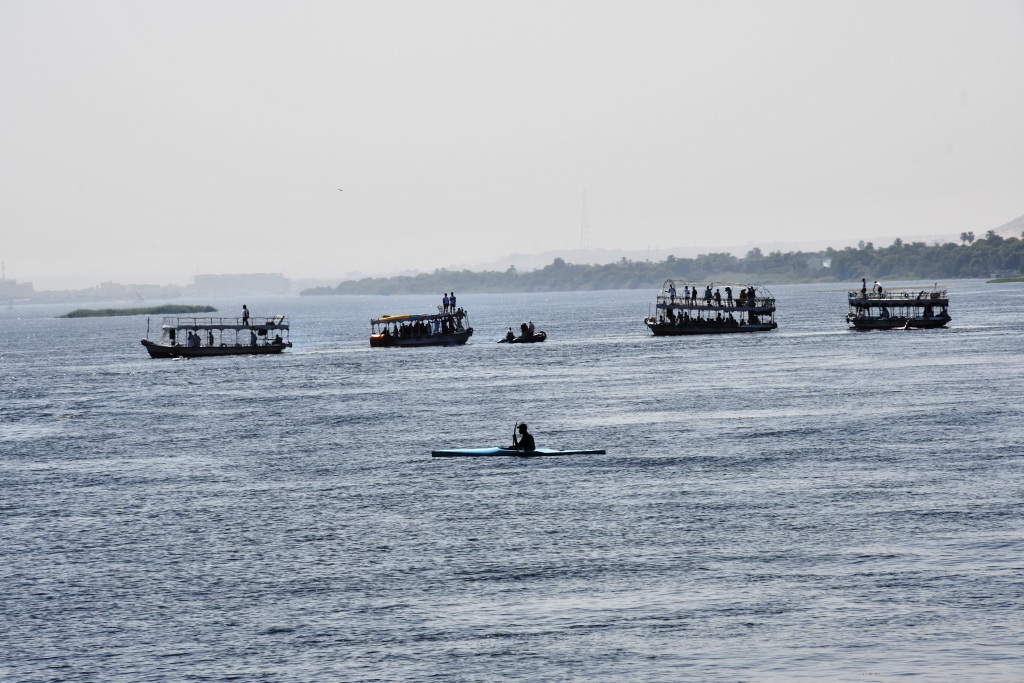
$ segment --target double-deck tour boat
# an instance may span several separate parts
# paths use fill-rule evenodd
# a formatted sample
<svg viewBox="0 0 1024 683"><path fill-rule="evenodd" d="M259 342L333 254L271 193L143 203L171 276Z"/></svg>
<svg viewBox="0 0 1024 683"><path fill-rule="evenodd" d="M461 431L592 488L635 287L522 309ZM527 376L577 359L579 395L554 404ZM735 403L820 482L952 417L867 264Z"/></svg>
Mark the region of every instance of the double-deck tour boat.
<svg viewBox="0 0 1024 683"><path fill-rule="evenodd" d="M908 288L884 290L879 286L880 291L851 291L848 295L849 311L845 319L850 327L857 330L935 328L942 327L952 320L948 312L949 301L946 290L941 290L934 286L931 290L912 290Z"/></svg>
<svg viewBox="0 0 1024 683"><path fill-rule="evenodd" d="M147 338L140 341L152 358L188 358L212 356L265 354L277 354L292 346L289 336L290 330L288 319L283 314L267 318L163 317L160 341L151 341Z"/></svg>
<svg viewBox="0 0 1024 683"><path fill-rule="evenodd" d="M655 311L646 318L645 323L655 336L664 336L753 332L763 332L775 329L777 325L774 320L775 300L769 291L762 286L725 283L682 282L682 289L678 290L674 280L666 280L661 291L656 298Z"/></svg>
<svg viewBox="0 0 1024 683"><path fill-rule="evenodd" d="M469 326L468 315L463 308L446 312L440 305L437 313L394 315L371 320L371 328L370 343L371 347L453 346L464 345L473 334L473 328Z"/></svg>

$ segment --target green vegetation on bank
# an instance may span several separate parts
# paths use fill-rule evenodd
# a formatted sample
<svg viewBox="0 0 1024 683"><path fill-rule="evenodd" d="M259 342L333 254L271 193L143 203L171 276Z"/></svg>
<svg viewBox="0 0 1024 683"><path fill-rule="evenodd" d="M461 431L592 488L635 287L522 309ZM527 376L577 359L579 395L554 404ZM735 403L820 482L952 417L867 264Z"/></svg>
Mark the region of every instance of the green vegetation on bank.
<svg viewBox="0 0 1024 683"><path fill-rule="evenodd" d="M178 315L192 313L205 313L216 312L216 308L209 306L166 305L144 308L109 309L77 309L58 318L67 318L104 317L119 316L146 315Z"/></svg>
<svg viewBox="0 0 1024 683"><path fill-rule="evenodd" d="M781 283L831 282L859 283L861 278L873 279L928 280L991 277L993 273L1019 273L1024 259L1024 240L1015 237L1004 238L991 231L984 238L975 240L973 233L962 233L962 244L951 243L928 245L923 242L906 243L898 239L889 247L876 248L870 242L839 250L830 248L819 252L773 252L766 254L756 247L740 258L727 253L702 254L694 258L677 258L673 256L659 262L622 260L604 265L569 264L559 257L542 269L520 273L513 266L505 271L452 271L440 269L428 274L344 281L335 287L320 287L301 291L302 295L353 294L395 294L455 292L527 292L657 288L668 278L684 281L714 280L764 284Z"/></svg>

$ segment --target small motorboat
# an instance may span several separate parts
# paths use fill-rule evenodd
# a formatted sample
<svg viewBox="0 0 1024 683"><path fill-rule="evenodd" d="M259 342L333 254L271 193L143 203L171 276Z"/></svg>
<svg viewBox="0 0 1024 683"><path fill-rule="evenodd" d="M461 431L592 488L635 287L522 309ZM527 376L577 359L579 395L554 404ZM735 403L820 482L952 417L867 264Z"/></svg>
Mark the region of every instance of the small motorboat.
<svg viewBox="0 0 1024 683"><path fill-rule="evenodd" d="M515 336L506 336L506 338L498 340L498 343L531 343L542 342L546 340L547 336L545 331L540 330L532 334L523 334L517 337Z"/></svg>

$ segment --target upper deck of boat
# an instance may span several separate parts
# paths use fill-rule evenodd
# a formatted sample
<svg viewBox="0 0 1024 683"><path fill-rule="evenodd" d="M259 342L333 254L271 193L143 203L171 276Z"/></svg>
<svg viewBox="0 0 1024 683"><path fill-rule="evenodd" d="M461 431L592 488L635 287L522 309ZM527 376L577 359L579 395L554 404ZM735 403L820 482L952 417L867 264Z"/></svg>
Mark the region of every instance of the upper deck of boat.
<svg viewBox="0 0 1024 683"><path fill-rule="evenodd" d="M281 315L269 317L262 317L250 316L247 321L240 317L235 318L227 317L204 317L172 316L164 317L161 325L162 329L193 330L290 330L288 317Z"/></svg>
<svg viewBox="0 0 1024 683"><path fill-rule="evenodd" d="M673 281L668 280L663 287L663 291L658 294L656 300L656 310L726 311L745 311L760 314L775 312L775 298L764 288L760 286L728 283L712 286L712 298L708 298L706 291L708 283L693 283L693 287L699 287L696 294L686 298L684 293L692 284L685 282L682 294L678 289L674 295L670 293L669 286L675 287ZM738 298L740 291L748 291L753 287L755 294L753 300L745 299L741 302ZM727 287L731 289L732 298L721 292ZM713 296L715 290L719 291L720 300L716 301Z"/></svg>
<svg viewBox="0 0 1024 683"><path fill-rule="evenodd" d="M901 307L948 306L947 290L920 290L900 289L898 290L890 290L879 293L852 291L848 292L848 299L850 306L861 308L872 307Z"/></svg>

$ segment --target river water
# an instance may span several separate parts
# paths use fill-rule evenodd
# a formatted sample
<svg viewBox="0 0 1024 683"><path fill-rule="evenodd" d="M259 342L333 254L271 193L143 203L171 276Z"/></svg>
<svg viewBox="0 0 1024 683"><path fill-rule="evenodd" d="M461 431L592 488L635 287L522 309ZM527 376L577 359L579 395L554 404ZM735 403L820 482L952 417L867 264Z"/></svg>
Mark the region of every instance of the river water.
<svg viewBox="0 0 1024 683"><path fill-rule="evenodd" d="M140 344L146 318L55 319L75 306L24 306L0 311L0 681L470 681L1021 680L1024 658L1024 433L1019 397L1024 371L1024 284L949 283L953 324L943 330L856 332L845 329L845 289L832 285L777 286L779 330L761 334L655 339L642 324L655 291L458 296L477 334L461 348L370 349L369 318L384 314L428 311L441 296L247 298L255 317L288 313L295 347L281 356L151 361ZM433 459L431 449L499 445L510 440L515 421L527 421L541 448L607 448L607 455L555 458ZM550 335L544 344L508 345L493 342L529 318ZM203 300L234 316L243 300Z"/></svg>

